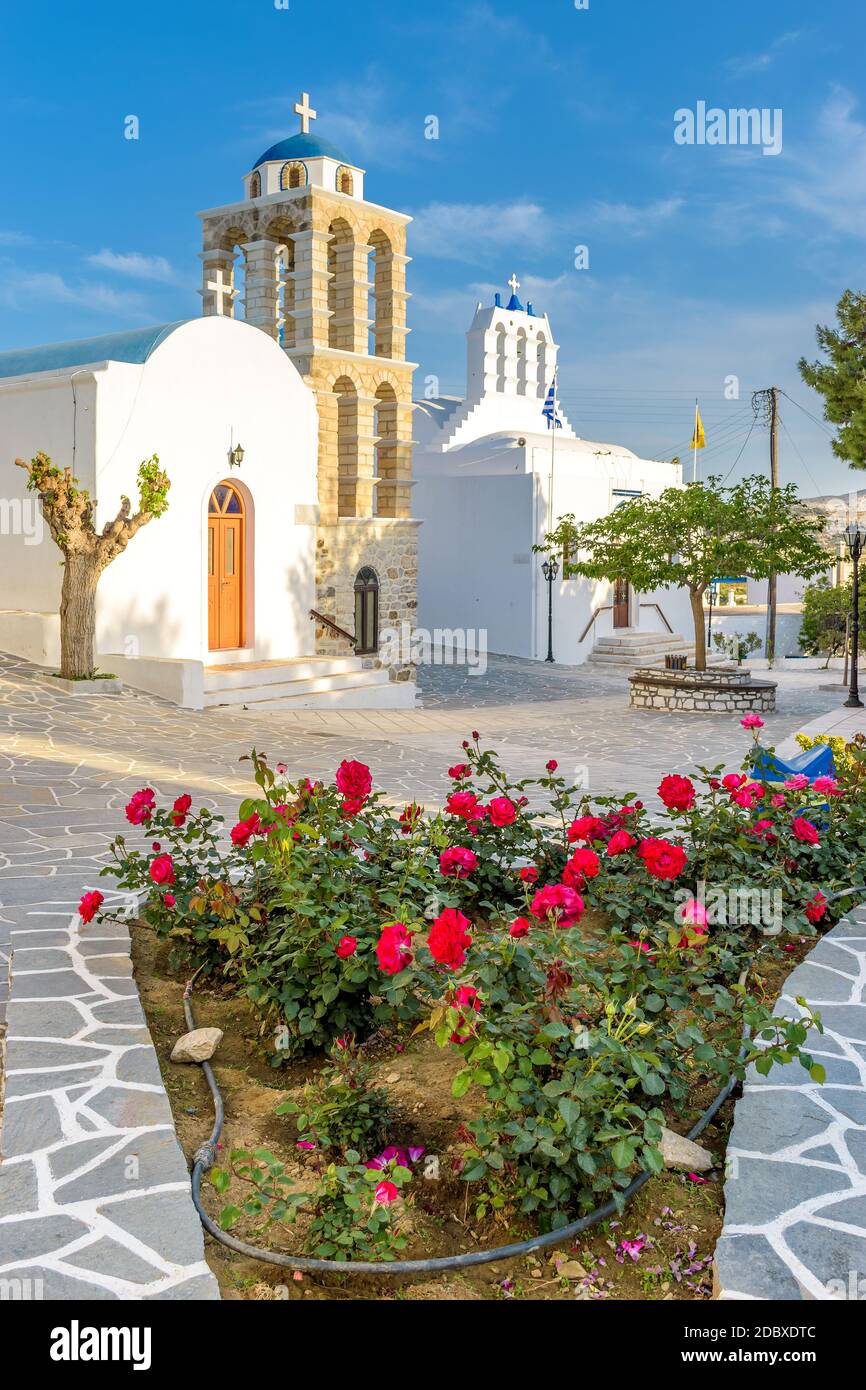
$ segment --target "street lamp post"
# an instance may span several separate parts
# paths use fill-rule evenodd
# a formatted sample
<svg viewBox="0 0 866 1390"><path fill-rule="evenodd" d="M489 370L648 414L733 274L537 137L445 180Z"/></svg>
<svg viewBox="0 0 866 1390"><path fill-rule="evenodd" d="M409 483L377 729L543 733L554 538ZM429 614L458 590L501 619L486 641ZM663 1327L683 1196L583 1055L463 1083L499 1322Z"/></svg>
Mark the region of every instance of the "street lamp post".
<svg viewBox="0 0 866 1390"><path fill-rule="evenodd" d="M549 560L545 560L542 564L542 571L548 586L548 653L545 661L554 663L553 644L553 585L559 573L559 564L556 557L552 556Z"/></svg>
<svg viewBox="0 0 866 1390"><path fill-rule="evenodd" d="M858 669L859 643L859 563L866 541L866 529L856 523L850 523L845 532L845 540L853 565L853 593L851 627L852 643L849 697L844 705L849 708L863 708L863 703L859 697Z"/></svg>

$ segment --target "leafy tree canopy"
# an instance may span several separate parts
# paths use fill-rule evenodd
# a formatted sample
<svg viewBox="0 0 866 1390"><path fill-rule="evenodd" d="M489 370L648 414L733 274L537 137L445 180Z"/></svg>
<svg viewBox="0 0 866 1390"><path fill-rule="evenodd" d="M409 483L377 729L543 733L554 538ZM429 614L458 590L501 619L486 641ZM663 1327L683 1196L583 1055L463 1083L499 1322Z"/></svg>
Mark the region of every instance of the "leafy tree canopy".
<svg viewBox="0 0 866 1390"><path fill-rule="evenodd" d="M829 360L810 362L802 357L798 365L803 380L823 396L825 419L839 427L831 448L837 457L860 469L866 468L866 294L846 290L839 301L836 311L837 328L818 325L816 331L817 342Z"/></svg>

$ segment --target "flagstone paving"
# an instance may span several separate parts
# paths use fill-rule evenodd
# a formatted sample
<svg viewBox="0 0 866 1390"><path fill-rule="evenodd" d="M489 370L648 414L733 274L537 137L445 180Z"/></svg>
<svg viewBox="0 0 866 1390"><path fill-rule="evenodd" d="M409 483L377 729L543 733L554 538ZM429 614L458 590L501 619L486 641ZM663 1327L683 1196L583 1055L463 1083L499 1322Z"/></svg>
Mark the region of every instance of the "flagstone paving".
<svg viewBox="0 0 866 1390"><path fill-rule="evenodd" d="M824 1083L813 1083L799 1066L775 1066L765 1078L752 1069L737 1105L729 1144L723 1233L716 1250L717 1284L721 1298L760 1300L866 1299L866 908L835 926L788 978L778 1011L795 1018L803 1014L795 999L800 995L820 1014L825 1032L807 1044L811 1053L827 1069Z"/></svg>
<svg viewBox="0 0 866 1390"><path fill-rule="evenodd" d="M229 816L251 788L246 754L253 745L287 764L291 775L331 776L344 756L370 762L378 785L396 798L441 805L447 789L446 767L460 754L460 741L476 728L500 753L514 777L534 775L551 755L593 793L652 795L661 775L673 768L740 761L745 738L734 716L654 715L627 709L625 675L492 657L486 675L470 677L458 668L429 668L420 673L426 708L409 711L273 711L230 709L187 712L131 690L104 696L69 696L45 673L18 659L0 656L0 1022L10 979L5 1106L0 1144L0 1278L42 1279L45 1297L130 1298L205 1298L218 1296L204 1260L201 1230L188 1196L188 1177L133 980L125 926L81 925L75 909L83 889L100 886L119 907L123 900L99 874L131 793L146 783L167 799L189 790L197 801ZM817 691L814 673L785 673L780 683L779 713L768 717L767 741L778 741L839 705L835 694Z"/></svg>

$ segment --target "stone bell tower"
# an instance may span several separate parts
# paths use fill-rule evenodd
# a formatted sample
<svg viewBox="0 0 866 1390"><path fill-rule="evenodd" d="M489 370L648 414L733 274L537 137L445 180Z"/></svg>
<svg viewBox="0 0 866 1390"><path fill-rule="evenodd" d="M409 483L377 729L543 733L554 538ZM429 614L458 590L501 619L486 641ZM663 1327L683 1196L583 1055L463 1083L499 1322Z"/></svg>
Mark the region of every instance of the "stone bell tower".
<svg viewBox="0 0 866 1390"><path fill-rule="evenodd" d="M372 664L387 662L393 680L412 681L414 669L391 652L379 654L379 632L416 621L417 523L411 518L412 426L412 377L416 364L407 361L406 231L411 218L366 200L364 173L327 140L310 131L316 116L306 92L294 109L300 118L300 132L269 147L244 177L244 199L203 213L203 313L242 317L279 342L317 396L319 413L317 611L355 638L358 653ZM351 649L345 637L321 622L316 631L320 653L345 655Z"/></svg>

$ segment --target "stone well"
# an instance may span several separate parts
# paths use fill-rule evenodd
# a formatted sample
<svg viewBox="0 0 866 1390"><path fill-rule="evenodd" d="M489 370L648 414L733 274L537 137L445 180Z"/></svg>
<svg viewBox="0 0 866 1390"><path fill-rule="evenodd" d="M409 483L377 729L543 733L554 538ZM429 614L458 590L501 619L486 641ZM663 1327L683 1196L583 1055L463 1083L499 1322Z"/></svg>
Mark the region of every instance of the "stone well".
<svg viewBox="0 0 866 1390"><path fill-rule="evenodd" d="M750 711L766 712L775 710L776 682L754 679L748 669L732 665L715 667L702 672L692 669L675 671L659 668L639 668L630 677L630 707L642 709L710 713L730 712L743 713Z"/></svg>

